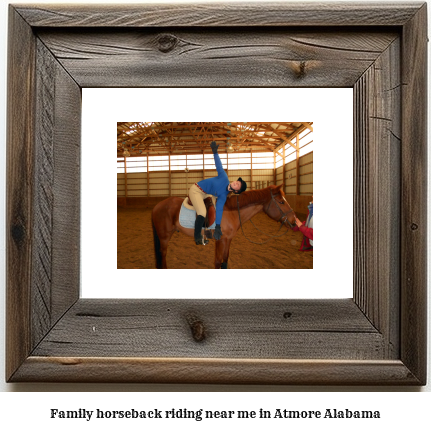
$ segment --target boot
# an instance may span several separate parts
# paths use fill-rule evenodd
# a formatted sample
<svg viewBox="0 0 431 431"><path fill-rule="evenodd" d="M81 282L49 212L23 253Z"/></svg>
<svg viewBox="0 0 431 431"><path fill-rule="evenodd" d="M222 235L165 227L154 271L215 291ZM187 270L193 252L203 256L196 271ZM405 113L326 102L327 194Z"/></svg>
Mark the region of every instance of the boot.
<svg viewBox="0 0 431 431"><path fill-rule="evenodd" d="M200 215L199 214L196 218L195 225L194 238L197 245L206 245L208 242L208 240L204 239L202 235L202 229L205 221L205 217Z"/></svg>

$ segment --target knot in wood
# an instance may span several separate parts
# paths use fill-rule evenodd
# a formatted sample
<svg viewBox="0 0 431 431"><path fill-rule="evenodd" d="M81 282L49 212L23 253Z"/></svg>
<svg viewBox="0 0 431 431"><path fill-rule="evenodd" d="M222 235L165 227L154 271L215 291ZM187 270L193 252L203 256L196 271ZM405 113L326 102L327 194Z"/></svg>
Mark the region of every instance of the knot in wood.
<svg viewBox="0 0 431 431"><path fill-rule="evenodd" d="M297 79L301 79L305 78L308 72L310 65L308 61L302 60L304 61L295 61L289 62L289 66L292 71Z"/></svg>
<svg viewBox="0 0 431 431"><path fill-rule="evenodd" d="M188 316L187 319L192 335L193 339L197 342L201 342L205 340L206 336L206 329L204 323L199 319L195 316Z"/></svg>
<svg viewBox="0 0 431 431"><path fill-rule="evenodd" d="M25 230L24 226L20 223L16 223L12 225L11 230L11 235L16 244L20 244L24 241L25 237Z"/></svg>
<svg viewBox="0 0 431 431"><path fill-rule="evenodd" d="M166 53L173 50L177 45L178 43L178 39L176 36L169 34L163 34L165 35L160 35L157 39L158 48L160 52Z"/></svg>
<svg viewBox="0 0 431 431"><path fill-rule="evenodd" d="M418 229L418 225L416 223L412 223L411 226L411 230L417 230Z"/></svg>
<svg viewBox="0 0 431 431"><path fill-rule="evenodd" d="M300 63L296 65L295 73L296 73L297 78L302 79L300 78L304 78L307 72L306 70L307 66L307 64L305 61L301 61Z"/></svg>

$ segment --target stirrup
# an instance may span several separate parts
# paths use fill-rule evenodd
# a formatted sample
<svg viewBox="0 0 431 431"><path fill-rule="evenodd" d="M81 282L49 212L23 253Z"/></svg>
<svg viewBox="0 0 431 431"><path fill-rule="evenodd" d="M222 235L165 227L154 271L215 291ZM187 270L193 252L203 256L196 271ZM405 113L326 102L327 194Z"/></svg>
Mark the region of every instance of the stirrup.
<svg viewBox="0 0 431 431"><path fill-rule="evenodd" d="M198 237L200 238L195 238L195 241L196 245L205 245L209 243L209 240L208 240L202 236Z"/></svg>

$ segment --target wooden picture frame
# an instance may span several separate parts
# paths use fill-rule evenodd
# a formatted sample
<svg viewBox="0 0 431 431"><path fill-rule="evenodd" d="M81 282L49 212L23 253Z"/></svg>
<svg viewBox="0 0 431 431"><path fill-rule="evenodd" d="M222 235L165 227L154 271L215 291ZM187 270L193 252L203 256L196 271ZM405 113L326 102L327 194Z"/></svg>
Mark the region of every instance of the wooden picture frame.
<svg viewBox="0 0 431 431"><path fill-rule="evenodd" d="M427 147L427 89L426 76L427 15L425 3L360 3L296 3L169 5L10 5L9 13L7 136L7 306L6 379L10 382L141 382L263 384L424 385L426 381ZM328 300L93 300L80 298L80 149L81 89L85 87L350 87L354 89L354 282L354 299ZM270 274L267 282L283 282L282 276Z"/></svg>

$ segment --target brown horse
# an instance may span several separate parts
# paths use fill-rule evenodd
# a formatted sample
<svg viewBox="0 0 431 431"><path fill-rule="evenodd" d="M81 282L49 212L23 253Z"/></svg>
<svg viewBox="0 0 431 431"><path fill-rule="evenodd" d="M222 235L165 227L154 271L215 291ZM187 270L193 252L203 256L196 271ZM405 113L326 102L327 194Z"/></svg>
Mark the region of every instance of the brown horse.
<svg viewBox="0 0 431 431"><path fill-rule="evenodd" d="M221 225L223 236L216 242L215 269L227 269L229 250L232 239L244 223L263 210L271 219L283 224L287 223L291 228L295 223L295 214L286 199L281 185L277 186L272 185L264 189L244 192L239 195L232 195L227 199L224 207ZM184 198L170 197L157 204L152 211L152 217L156 263L158 269L167 268L166 259L168 243L172 235L175 231L184 233L190 237L194 237L194 229L182 227L179 223L179 214Z"/></svg>

